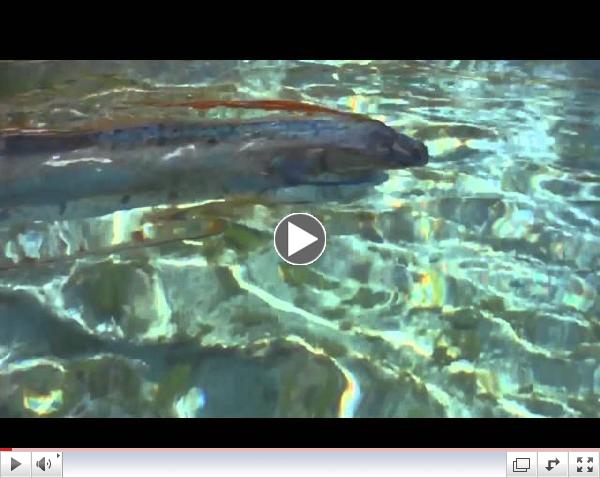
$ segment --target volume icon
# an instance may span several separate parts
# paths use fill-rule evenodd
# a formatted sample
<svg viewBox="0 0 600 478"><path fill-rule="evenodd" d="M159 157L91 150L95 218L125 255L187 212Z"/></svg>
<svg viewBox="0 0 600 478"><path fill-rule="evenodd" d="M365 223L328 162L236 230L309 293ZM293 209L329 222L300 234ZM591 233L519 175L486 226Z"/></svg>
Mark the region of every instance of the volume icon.
<svg viewBox="0 0 600 478"><path fill-rule="evenodd" d="M51 460L44 457L41 458L41 459L36 462L36 467L42 470L42 471L46 471L46 469L50 469L51 467Z"/></svg>

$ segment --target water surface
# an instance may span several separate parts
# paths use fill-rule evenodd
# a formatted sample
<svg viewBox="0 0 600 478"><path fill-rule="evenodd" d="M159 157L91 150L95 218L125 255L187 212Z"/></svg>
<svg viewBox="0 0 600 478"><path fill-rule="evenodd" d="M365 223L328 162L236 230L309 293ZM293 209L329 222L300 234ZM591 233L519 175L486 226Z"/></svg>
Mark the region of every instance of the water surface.
<svg viewBox="0 0 600 478"><path fill-rule="evenodd" d="M316 201L300 209L320 217L328 231L327 253L308 267L292 267L279 259L272 248L272 229L282 217L300 208L285 201L263 203L246 198L194 206L175 224L160 219L159 211L134 211L71 224L29 224L19 231L1 230L3 255L15 241L27 248L41 235L66 235L73 241L118 242L150 212L158 235L188 237L213 226L218 233L160 245L0 271L0 416L124 416L587 417L600 415L600 62L450 61L39 61L0 63L0 128L70 129L114 120L222 118L223 110L202 113L186 108L161 108L149 102L194 99L293 99L366 114L426 143L432 158L426 167L392 172L385 183L362 191L314 191Z"/></svg>

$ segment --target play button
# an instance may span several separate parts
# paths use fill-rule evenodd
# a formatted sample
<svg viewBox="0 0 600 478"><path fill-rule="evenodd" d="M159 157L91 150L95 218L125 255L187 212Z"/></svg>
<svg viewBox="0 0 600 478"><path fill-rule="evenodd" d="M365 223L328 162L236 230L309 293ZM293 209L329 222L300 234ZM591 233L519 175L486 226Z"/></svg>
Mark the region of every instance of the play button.
<svg viewBox="0 0 600 478"><path fill-rule="evenodd" d="M318 241L318 237L311 234L297 226L293 222L289 221L287 222L288 230L288 246L287 257L289 257L312 244L317 241Z"/></svg>
<svg viewBox="0 0 600 478"><path fill-rule="evenodd" d="M2 451L0 454L0 477L12 477L17 478L26 477L28 478L32 476L31 467L32 456L31 452L14 452Z"/></svg>
<svg viewBox="0 0 600 478"><path fill-rule="evenodd" d="M326 233L324 228L320 221L313 216L307 213L294 213L283 218L279 223L275 229L274 236L274 244L277 254L286 262L293 265L307 265L313 263L321 256L325 249L326 245Z"/></svg>

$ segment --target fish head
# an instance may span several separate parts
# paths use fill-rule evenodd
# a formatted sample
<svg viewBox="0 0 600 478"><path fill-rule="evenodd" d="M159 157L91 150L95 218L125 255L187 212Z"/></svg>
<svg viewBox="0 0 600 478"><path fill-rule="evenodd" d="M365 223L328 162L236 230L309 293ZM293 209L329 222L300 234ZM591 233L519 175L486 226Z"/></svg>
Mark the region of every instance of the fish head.
<svg viewBox="0 0 600 478"><path fill-rule="evenodd" d="M365 155L373 161L373 165L387 169L398 169L423 166L427 164L429 160L428 150L425 144L420 141L398 132L384 124L374 120L366 133L367 137L365 143Z"/></svg>
<svg viewBox="0 0 600 478"><path fill-rule="evenodd" d="M391 146L390 153L385 159L390 165L399 168L425 166L429 160L429 155L427 147L423 142L414 139L400 133L396 133L396 136Z"/></svg>
<svg viewBox="0 0 600 478"><path fill-rule="evenodd" d="M274 186L318 185L325 186L332 185L379 184L387 178L387 170L399 169L426 165L429 159L427 148L422 142L397 132L380 121L372 120L353 120L344 121L326 121L310 123L311 128L306 128L309 133L299 138L289 137L275 140L268 138L251 142L240 149L239 153L248 157L243 161L237 162L243 170L230 175L232 183L236 186L253 179L252 171L261 179Z"/></svg>
<svg viewBox="0 0 600 478"><path fill-rule="evenodd" d="M400 133L378 121L371 120L368 122L359 124L345 135L346 141L323 149L323 156L321 160L322 169L326 169L328 173L344 175L371 172L377 172L423 166L427 164L429 160L428 150L425 144L420 141Z"/></svg>

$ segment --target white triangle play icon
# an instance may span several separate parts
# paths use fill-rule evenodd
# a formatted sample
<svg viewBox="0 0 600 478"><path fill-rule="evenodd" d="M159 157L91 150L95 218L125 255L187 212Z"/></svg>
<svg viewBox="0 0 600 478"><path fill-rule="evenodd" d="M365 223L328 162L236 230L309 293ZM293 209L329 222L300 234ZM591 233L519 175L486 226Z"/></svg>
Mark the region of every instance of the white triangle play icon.
<svg viewBox="0 0 600 478"><path fill-rule="evenodd" d="M288 221L288 257L296 253L317 241L318 238L295 225L290 221Z"/></svg>

